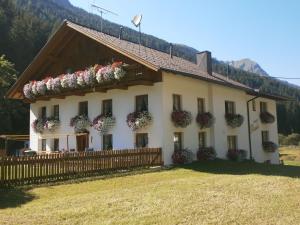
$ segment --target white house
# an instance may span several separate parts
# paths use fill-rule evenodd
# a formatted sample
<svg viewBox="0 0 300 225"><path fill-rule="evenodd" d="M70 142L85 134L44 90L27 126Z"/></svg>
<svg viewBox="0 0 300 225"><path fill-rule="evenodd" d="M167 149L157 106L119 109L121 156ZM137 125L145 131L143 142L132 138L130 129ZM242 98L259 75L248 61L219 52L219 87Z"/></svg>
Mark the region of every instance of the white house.
<svg viewBox="0 0 300 225"><path fill-rule="evenodd" d="M283 100L283 98L262 93L244 85L212 72L211 55L207 50L198 54L196 64L173 55L170 47L170 54L165 53L123 40L121 36L117 38L64 20L60 28L49 40L8 93L9 98L22 99L30 104L30 124L35 124L35 129L30 125L30 148L37 151L69 150L82 151L88 148L99 150L110 148L121 149L140 147L162 147L164 164L171 164L174 148L188 148L196 154L199 147L212 146L215 150L218 158L226 158L228 149L242 149L247 151L247 157L259 162L279 163L279 156L278 151L270 152L264 150L263 143L268 142L278 143L277 122L272 120L272 114L276 119L276 100ZM114 118L105 132L99 133L93 126L86 126L84 130L76 131L70 124L70 119L78 115L86 115L92 122L98 115L108 113ZM130 129L127 122L128 114L142 111L148 111L153 121L138 129ZM191 112L191 120L180 126L175 126L171 118L172 111L187 111L187 121ZM211 112L215 121L205 128L201 128L196 121L197 115L206 112ZM45 121L38 125L38 118L56 117L60 122L59 126L40 131L45 125ZM112 69L111 63L120 61L124 63L117 68L123 68L119 72L123 77L119 79L108 77L107 69ZM88 80L84 80L89 67L93 69L93 84ZM233 116L234 129L228 123L224 114ZM107 65L102 72L94 67L95 64ZM53 78L58 77L58 89L54 89ZM63 81L66 73L75 75ZM262 122L261 113L268 117ZM44 83L32 82L33 80L45 82ZM109 74L114 75L113 71L109 70ZM240 118L234 117L239 114ZM51 82L48 82L51 75Z"/></svg>

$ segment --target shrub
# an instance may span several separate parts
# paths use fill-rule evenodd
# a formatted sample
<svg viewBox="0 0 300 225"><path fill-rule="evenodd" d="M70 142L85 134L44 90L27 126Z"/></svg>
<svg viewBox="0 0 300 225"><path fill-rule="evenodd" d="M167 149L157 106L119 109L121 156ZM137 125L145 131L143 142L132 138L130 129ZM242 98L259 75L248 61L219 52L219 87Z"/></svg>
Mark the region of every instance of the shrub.
<svg viewBox="0 0 300 225"><path fill-rule="evenodd" d="M186 149L182 149L180 150L175 150L172 156L172 160L174 164L183 164L192 162L193 158L193 154L190 150Z"/></svg>
<svg viewBox="0 0 300 225"><path fill-rule="evenodd" d="M271 113L267 112L261 112L260 114L260 118L262 123L273 123L275 120L275 118Z"/></svg>
<svg viewBox="0 0 300 225"><path fill-rule="evenodd" d="M197 159L200 160L214 160L216 157L216 153L214 149L215 148L209 147L202 147L204 148L199 148L198 152L197 153Z"/></svg>
<svg viewBox="0 0 300 225"><path fill-rule="evenodd" d="M274 143L270 141L265 141L267 142L263 142L263 150L267 152L275 152L278 148L278 146Z"/></svg>
<svg viewBox="0 0 300 225"><path fill-rule="evenodd" d="M244 161L247 157L247 152L245 150L237 149L232 149L228 150L227 154L227 158L233 161L240 161L238 162Z"/></svg>
<svg viewBox="0 0 300 225"><path fill-rule="evenodd" d="M192 116L190 112L182 110L183 111L173 111L171 115L171 118L175 127L180 127L184 128L188 126L192 121Z"/></svg>
<svg viewBox="0 0 300 225"><path fill-rule="evenodd" d="M204 112L206 113L198 113L197 118L196 116L196 120L201 129L206 128L208 128L212 126L214 122L215 119L213 115L209 112Z"/></svg>
<svg viewBox="0 0 300 225"><path fill-rule="evenodd" d="M242 124L244 120L244 117L242 115L238 114L226 114L225 117L228 127L229 126L233 128L240 127Z"/></svg>

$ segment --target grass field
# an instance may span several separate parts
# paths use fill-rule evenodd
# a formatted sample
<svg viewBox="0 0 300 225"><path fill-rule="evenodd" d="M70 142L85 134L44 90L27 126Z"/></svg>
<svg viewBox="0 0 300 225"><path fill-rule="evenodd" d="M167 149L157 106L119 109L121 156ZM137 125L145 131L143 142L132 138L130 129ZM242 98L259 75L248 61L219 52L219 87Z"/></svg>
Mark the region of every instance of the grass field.
<svg viewBox="0 0 300 225"><path fill-rule="evenodd" d="M290 146L286 147L281 147L280 150L280 159L283 160L285 165L293 165L300 166L300 147L296 146L298 147L293 146Z"/></svg>
<svg viewBox="0 0 300 225"><path fill-rule="evenodd" d="M0 190L0 224L261 224L299 224L300 218L300 167L294 166L279 166L249 163L234 163L219 160L212 162L201 162L171 169L97 180L77 183L27 189Z"/></svg>

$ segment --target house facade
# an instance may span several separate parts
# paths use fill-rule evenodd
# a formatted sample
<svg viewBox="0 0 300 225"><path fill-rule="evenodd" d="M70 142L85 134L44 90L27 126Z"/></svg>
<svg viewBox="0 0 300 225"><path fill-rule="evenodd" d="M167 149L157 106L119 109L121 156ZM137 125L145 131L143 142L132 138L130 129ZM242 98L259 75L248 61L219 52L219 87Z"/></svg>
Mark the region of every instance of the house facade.
<svg viewBox="0 0 300 225"><path fill-rule="evenodd" d="M23 99L30 104L30 125L36 124L40 118L56 118L60 123L53 129L48 129L38 132L36 126L30 126L30 148L38 152L65 151L74 151L140 148L145 147L161 147L163 152L163 160L166 165L171 164L174 150L186 148L193 152L194 159L199 148L214 147L218 158L225 158L229 149L244 149L248 157L260 162L280 163L278 150L266 151L264 143L270 142L274 144L278 144L277 120L265 121L262 117L262 112L276 118L276 100L283 100L279 97L261 93L251 88L212 72L211 57L210 52L202 52L197 55L197 62L193 63L169 54L150 49L118 38L112 37L79 25L65 21L21 76L17 82L8 93L8 98ZM60 76L61 83L65 74L76 74L75 72L97 64L107 65L117 61L123 61L125 78L109 83L103 83L97 82L96 74L101 70L95 71L94 85L81 87L77 83L75 88L63 88L59 92L47 91L43 94L39 93L34 96L26 96L24 85L33 80L48 80L49 75L54 78ZM77 131L70 125L71 119L79 115L84 115L95 125L99 115L109 115L113 118L113 124L104 132L100 132L93 126L86 126L84 130ZM130 113L146 112L150 112L151 118L146 125L133 129L128 124ZM179 125L174 122L173 112L187 112L189 120L187 124ZM200 126L197 119L199 114L208 113L213 116L213 122L208 126ZM228 122L228 115L239 115L240 120L237 125L233 125ZM34 83L29 83L31 88Z"/></svg>

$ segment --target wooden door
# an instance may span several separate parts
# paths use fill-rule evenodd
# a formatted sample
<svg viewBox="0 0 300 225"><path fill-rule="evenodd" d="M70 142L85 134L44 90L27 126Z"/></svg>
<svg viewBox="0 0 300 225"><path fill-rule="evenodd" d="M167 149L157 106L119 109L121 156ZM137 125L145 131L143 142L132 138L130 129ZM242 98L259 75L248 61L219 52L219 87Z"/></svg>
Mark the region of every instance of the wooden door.
<svg viewBox="0 0 300 225"><path fill-rule="evenodd" d="M89 147L89 134L87 134L85 135L76 136L77 147L77 151L80 152L86 151L84 150Z"/></svg>

